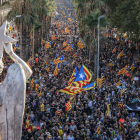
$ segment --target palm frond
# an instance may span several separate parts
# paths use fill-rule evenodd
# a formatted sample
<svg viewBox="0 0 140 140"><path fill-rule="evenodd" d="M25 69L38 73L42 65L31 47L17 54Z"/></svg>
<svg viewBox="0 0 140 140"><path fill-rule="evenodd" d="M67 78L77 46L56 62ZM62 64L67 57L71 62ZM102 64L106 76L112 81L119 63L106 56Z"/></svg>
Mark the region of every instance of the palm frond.
<svg viewBox="0 0 140 140"><path fill-rule="evenodd" d="M2 5L2 6L6 6L9 5L10 6L11 5L9 1L5 1L7 2L3 2Z"/></svg>

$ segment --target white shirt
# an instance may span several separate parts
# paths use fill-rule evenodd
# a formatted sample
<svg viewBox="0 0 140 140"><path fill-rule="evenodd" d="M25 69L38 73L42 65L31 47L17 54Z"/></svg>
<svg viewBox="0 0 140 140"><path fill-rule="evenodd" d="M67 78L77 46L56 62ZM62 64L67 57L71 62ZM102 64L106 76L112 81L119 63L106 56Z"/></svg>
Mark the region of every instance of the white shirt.
<svg viewBox="0 0 140 140"><path fill-rule="evenodd" d="M91 109L92 105L92 101L91 100L88 104L88 105Z"/></svg>
<svg viewBox="0 0 140 140"><path fill-rule="evenodd" d="M73 135L71 138L70 135L68 135L67 139L70 140L74 140L74 139Z"/></svg>
<svg viewBox="0 0 140 140"><path fill-rule="evenodd" d="M74 126L70 125L69 129L73 131L76 126L77 129L76 125L72 125Z"/></svg>

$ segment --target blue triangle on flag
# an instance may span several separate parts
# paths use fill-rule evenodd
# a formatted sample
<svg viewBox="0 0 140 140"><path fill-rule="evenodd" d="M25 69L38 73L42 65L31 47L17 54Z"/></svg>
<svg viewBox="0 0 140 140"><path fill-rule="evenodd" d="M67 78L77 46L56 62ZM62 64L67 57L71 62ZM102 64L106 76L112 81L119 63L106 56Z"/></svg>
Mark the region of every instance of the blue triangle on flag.
<svg viewBox="0 0 140 140"><path fill-rule="evenodd" d="M74 81L74 82L78 81L82 81L85 80L85 73L83 67L83 65L82 65Z"/></svg>
<svg viewBox="0 0 140 140"><path fill-rule="evenodd" d="M91 83L81 88L87 88L94 87L95 82L94 82L92 83Z"/></svg>
<svg viewBox="0 0 140 140"><path fill-rule="evenodd" d="M60 60L64 60L64 56L62 55L61 54Z"/></svg>
<svg viewBox="0 0 140 140"><path fill-rule="evenodd" d="M15 46L16 47L18 47L17 42Z"/></svg>

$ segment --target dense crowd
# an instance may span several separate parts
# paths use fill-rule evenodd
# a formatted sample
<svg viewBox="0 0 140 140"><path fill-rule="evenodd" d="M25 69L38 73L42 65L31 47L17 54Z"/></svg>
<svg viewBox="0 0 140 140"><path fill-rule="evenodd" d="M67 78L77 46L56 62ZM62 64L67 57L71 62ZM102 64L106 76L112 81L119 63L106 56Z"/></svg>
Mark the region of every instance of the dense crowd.
<svg viewBox="0 0 140 140"><path fill-rule="evenodd" d="M33 70L33 74L27 83L27 89L25 108L25 114L23 119L22 140L93 140L136 140L140 139L140 112L128 111L125 105L133 103L140 102L140 84L139 80L140 76L140 47L133 43L131 43L127 40L122 38L116 39L115 35L117 31L113 30L105 30L108 34L107 41L101 44L100 61L100 71L99 69L100 77L104 75L104 81L100 87L96 84L96 88L77 94L72 101L72 108L67 114L65 105L69 100L71 96L65 93L60 93L59 90L66 87L75 67L79 68L83 63L89 70L93 77L91 81L96 81L93 73L91 64L89 61L87 53L88 53L87 48L79 49L77 44L80 39L78 35L77 21L68 21L53 20L48 38L42 45L42 46L38 51L34 60L30 60L31 69ZM66 61L66 62L61 63L58 75L53 76L54 70L56 65L52 62L56 57L57 52L59 52L59 56L63 55ZM5 54L4 59L5 67L1 79L3 81L8 67L12 62L10 58ZM64 51L63 43L70 40L74 47L71 51ZM132 71L130 69L134 61L133 54L137 54L137 59L134 63L138 66ZM117 75L118 71L125 67L127 64L127 72L121 75ZM124 49L126 54L117 59L118 54ZM45 45L47 41L51 41L51 47L46 49ZM33 78L35 79L33 86L33 90L30 83ZM122 85L116 86L118 81L123 80ZM64 31L67 26L70 31L69 34ZM78 53L78 57L72 57L77 51ZM35 84L39 85L37 93L36 91ZM121 94L121 89L124 89L127 88L122 95ZM57 35L56 39L52 40L52 36ZM63 0L63 5L67 6L68 4ZM29 124L27 128L27 121L29 117ZM113 62L115 63L111 66L108 64ZM112 53L113 48L117 49ZM110 104L108 109L107 106L108 102ZM19 53L18 48L17 51Z"/></svg>

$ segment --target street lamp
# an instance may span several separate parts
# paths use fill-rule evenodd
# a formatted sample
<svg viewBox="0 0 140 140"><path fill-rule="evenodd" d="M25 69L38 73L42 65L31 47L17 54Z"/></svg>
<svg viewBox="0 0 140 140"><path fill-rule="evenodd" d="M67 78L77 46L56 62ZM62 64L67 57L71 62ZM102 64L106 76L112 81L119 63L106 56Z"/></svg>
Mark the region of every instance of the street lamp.
<svg viewBox="0 0 140 140"><path fill-rule="evenodd" d="M22 60L22 15L16 15L17 18L20 18L21 29L20 42L21 46L20 44L21 47L20 48L20 56Z"/></svg>
<svg viewBox="0 0 140 140"><path fill-rule="evenodd" d="M103 15L99 17L98 20L98 59L97 72L97 78L99 78L99 37L100 25L100 19L105 17L105 15Z"/></svg>
<svg viewBox="0 0 140 140"><path fill-rule="evenodd" d="M33 62L34 60L34 24L33 26Z"/></svg>

